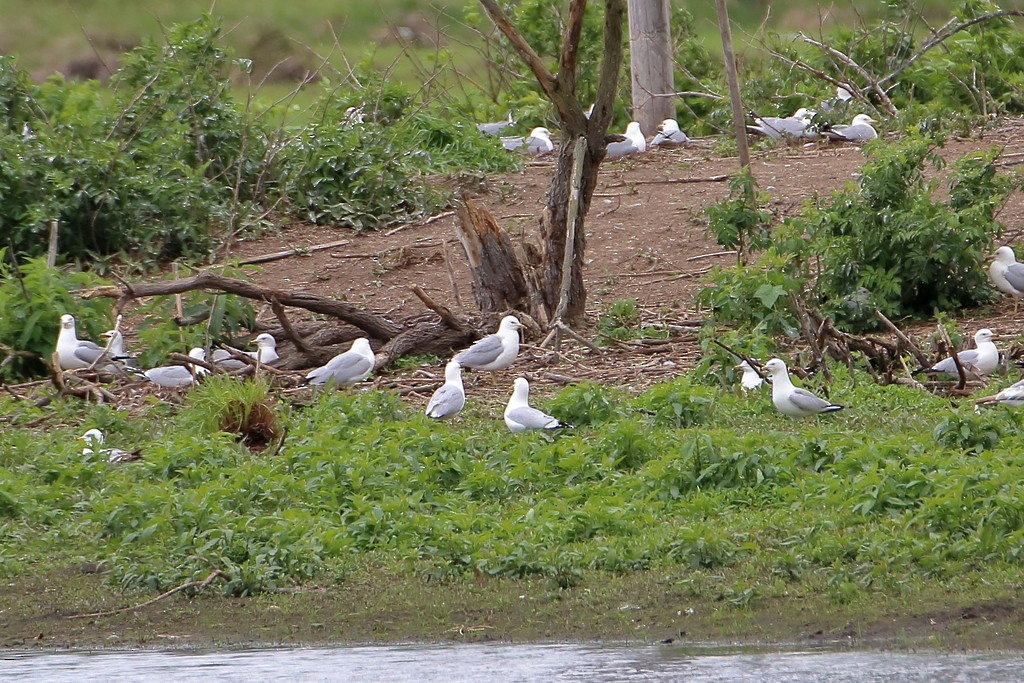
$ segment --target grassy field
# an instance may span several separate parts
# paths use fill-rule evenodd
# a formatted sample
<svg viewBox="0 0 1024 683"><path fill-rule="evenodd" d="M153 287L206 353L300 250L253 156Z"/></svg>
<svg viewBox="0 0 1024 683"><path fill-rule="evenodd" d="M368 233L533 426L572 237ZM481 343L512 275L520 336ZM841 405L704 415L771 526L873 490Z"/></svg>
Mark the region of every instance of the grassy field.
<svg viewBox="0 0 1024 683"><path fill-rule="evenodd" d="M297 585L358 595L384 589L367 583L367 567L425 596L495 582L493 600L504 600L526 580L555 600L580 600L599 584L671 581L660 587L678 609L696 608L729 633L756 633L755 614L792 622L808 604L827 606L833 622L854 618L872 624L887 610L933 592L954 606L1011 597L1020 581L1020 558L1024 548L1020 415L1001 407L976 415L971 400L957 404L910 387L880 387L837 368L831 399L848 406L844 412L801 422L778 415L765 394L749 397L684 380L661 384L638 396L587 383L535 398L535 403L580 426L574 433L510 435L496 418L501 406L476 403L454 424L434 424L393 395L374 391L326 392L307 400L264 399L288 432L279 452L252 453L224 429L226 416L263 398L261 385L212 380L192 392L181 410L151 398L130 411L71 403L37 410L7 400L0 408L12 421L0 436L0 574L14 587L85 564L105 566L104 588L65 603L60 612L101 610L130 596L152 595L222 571L210 589L227 596L270 595ZM83 456L74 437L91 427L105 428L110 446L142 450L143 460L114 467L98 456ZM402 637L429 637L429 627L419 634L408 614ZM47 415L47 431L20 425ZM502 606L481 600L476 607L498 613ZM543 625L558 636L556 617ZM614 638L622 625L601 632ZM658 601L656 588L644 600Z"/></svg>

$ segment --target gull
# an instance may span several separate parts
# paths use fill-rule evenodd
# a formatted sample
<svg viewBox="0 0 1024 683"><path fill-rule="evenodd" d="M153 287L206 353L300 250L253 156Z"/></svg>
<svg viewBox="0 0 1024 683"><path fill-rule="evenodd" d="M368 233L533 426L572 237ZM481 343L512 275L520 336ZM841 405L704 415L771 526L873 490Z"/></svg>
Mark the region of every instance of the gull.
<svg viewBox="0 0 1024 683"><path fill-rule="evenodd" d="M488 371L501 370L511 365L518 354L519 348L519 335L518 330L523 326L515 316L510 315L504 317L501 321L497 332L487 336L475 342L468 348L456 354L453 359L462 367Z"/></svg>
<svg viewBox="0 0 1024 683"><path fill-rule="evenodd" d="M998 289L1014 298L1014 313L1016 314L1019 302L1024 295L1024 264L1016 262L1014 251L1009 246L1003 246L996 250L993 261L989 268L989 277L993 285Z"/></svg>
<svg viewBox="0 0 1024 683"><path fill-rule="evenodd" d="M529 382L521 376L514 381L514 389L504 412L504 420L510 431L514 433L537 429L550 430L573 427L542 411L529 406Z"/></svg>
<svg viewBox="0 0 1024 683"><path fill-rule="evenodd" d="M663 120L656 134L650 143L652 147L663 146L675 146L686 142L690 139L680 129L676 120L670 118Z"/></svg>
<svg viewBox="0 0 1024 683"><path fill-rule="evenodd" d="M505 149L511 151L521 150L531 154L543 154L553 151L554 147L550 137L550 132L547 128L541 127L536 127L525 137L502 137L501 140Z"/></svg>
<svg viewBox="0 0 1024 683"><path fill-rule="evenodd" d="M790 117L754 117L755 125L748 125L747 130L759 133L775 140L783 139L812 138L817 136L815 132L808 129L815 112L801 107Z"/></svg>
<svg viewBox="0 0 1024 683"><path fill-rule="evenodd" d="M74 317L69 314L65 314L60 317L61 325L56 344L56 351L61 369L66 370L90 368L102 361L114 360L114 355L104 348L90 341L78 339L76 335L76 326Z"/></svg>
<svg viewBox="0 0 1024 683"><path fill-rule="evenodd" d="M982 328L975 333L974 337L976 349L959 351L957 355L963 367L979 375L989 375L999 364L999 352L993 341L993 333L988 328ZM925 373L946 374L956 376L958 374L953 357L948 357L932 366L915 371L913 374Z"/></svg>
<svg viewBox="0 0 1024 683"><path fill-rule="evenodd" d="M631 121L627 126L625 133L625 140L608 143L606 147L606 158L615 158L633 154L646 152L646 140L644 136L639 123L635 121Z"/></svg>
<svg viewBox="0 0 1024 683"><path fill-rule="evenodd" d="M977 400L977 405L995 405L1000 404L1009 406L1014 408L1024 406L1024 379L1023 379L1005 388L996 394L982 398Z"/></svg>
<svg viewBox="0 0 1024 683"><path fill-rule="evenodd" d="M427 417L438 419L453 416L459 412L464 407L466 399L461 376L461 366L456 360L451 360L445 366L445 383L434 392L427 406L425 413Z"/></svg>
<svg viewBox="0 0 1024 683"><path fill-rule="evenodd" d="M477 129L482 133L489 135L499 136L504 130L514 124L512 112L510 111L506 120L505 121L481 123L476 124Z"/></svg>
<svg viewBox="0 0 1024 683"><path fill-rule="evenodd" d="M819 109L827 112L835 110L838 108L845 108L853 98L852 94L847 88L840 86L836 86L836 95L832 98L822 101L819 105Z"/></svg>
<svg viewBox="0 0 1024 683"><path fill-rule="evenodd" d="M844 407L818 397L805 389L796 387L791 382L787 368L784 362L776 357L767 362L764 366L771 376L772 382L772 401L777 410L786 415L794 418L811 416L819 413L841 411Z"/></svg>
<svg viewBox="0 0 1024 683"><path fill-rule="evenodd" d="M87 456L96 455L104 456L109 463L119 463L128 462L141 459L140 450L130 452L116 448L101 448L104 442L104 434L98 429L90 429L78 438L86 443L86 447L82 449L82 454Z"/></svg>
<svg viewBox="0 0 1024 683"><path fill-rule="evenodd" d="M256 337L253 341L258 347L256 351L248 351L240 352L264 364L270 364L276 362L280 357L276 350L276 340L271 334L263 333ZM213 362L227 369L237 369L247 366L245 362L232 357L232 352L225 349L216 349L213 354Z"/></svg>
<svg viewBox="0 0 1024 683"><path fill-rule="evenodd" d="M367 338L361 337L355 340L349 350L335 356L324 365L309 372L306 376L306 380L312 385L321 385L332 383L341 386L354 384L368 377L373 370L376 358Z"/></svg>
<svg viewBox="0 0 1024 683"><path fill-rule="evenodd" d="M832 140L854 142L865 142L878 137L877 133L871 124L875 122L871 117L866 114L858 114L852 118L851 124L846 125L842 124L834 125L822 131L822 134Z"/></svg>
<svg viewBox="0 0 1024 683"><path fill-rule="evenodd" d="M207 369L199 365L194 366L194 374L190 367L182 365L167 365L152 368L140 373L158 386L173 388L193 385L196 377L208 373ZM189 357L205 361L206 355L204 348L196 347L189 351Z"/></svg>
<svg viewBox="0 0 1024 683"><path fill-rule="evenodd" d="M745 393L757 389L763 384L764 380L745 359L734 368L742 370L741 387Z"/></svg>

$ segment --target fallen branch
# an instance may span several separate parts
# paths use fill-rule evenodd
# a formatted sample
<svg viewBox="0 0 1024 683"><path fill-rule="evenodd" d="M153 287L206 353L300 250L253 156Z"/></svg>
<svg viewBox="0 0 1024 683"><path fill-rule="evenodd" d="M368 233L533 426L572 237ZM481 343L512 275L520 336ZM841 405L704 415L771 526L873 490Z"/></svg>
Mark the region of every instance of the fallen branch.
<svg viewBox="0 0 1024 683"><path fill-rule="evenodd" d="M203 589L209 587L215 579L220 578L229 579L228 575L224 572L218 569L213 571L207 578L201 581L190 581L165 592L149 600L139 604L113 610L81 614L67 615L66 619L97 618L111 616L144 608L172 595L191 588Z"/></svg>
<svg viewBox="0 0 1024 683"><path fill-rule="evenodd" d="M239 261L237 265L251 265L271 262L288 258L295 256L302 256L329 249L347 245L351 243L351 240L338 240L309 247L294 247L290 249L266 254Z"/></svg>

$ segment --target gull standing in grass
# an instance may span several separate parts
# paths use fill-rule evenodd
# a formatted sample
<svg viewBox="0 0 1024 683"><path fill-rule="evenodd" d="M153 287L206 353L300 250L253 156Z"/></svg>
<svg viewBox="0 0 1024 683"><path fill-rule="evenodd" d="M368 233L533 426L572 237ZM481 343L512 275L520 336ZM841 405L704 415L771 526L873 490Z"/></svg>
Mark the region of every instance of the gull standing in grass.
<svg viewBox="0 0 1024 683"><path fill-rule="evenodd" d="M514 381L514 389L504 412L504 421L511 432L517 433L529 430L550 430L573 427L564 423L550 415L529 405L529 382L521 376Z"/></svg>
<svg viewBox="0 0 1024 683"><path fill-rule="evenodd" d="M689 141L689 138L681 131L677 122L675 119L665 119L662 122L656 134L650 143L651 147L666 146L675 146Z"/></svg>
<svg viewBox="0 0 1024 683"><path fill-rule="evenodd" d="M842 406L823 399L802 388L795 387L792 383L785 363L776 357L766 363L764 367L771 375L772 391L772 401L777 410L786 415L795 418L842 410Z"/></svg>
<svg viewBox="0 0 1024 683"><path fill-rule="evenodd" d="M999 352L993 341L993 333L988 328L982 328L975 333L974 337L976 348L957 352L961 364L964 368L978 375L989 375L999 364ZM920 373L958 375L956 364L953 357L949 357L932 366L915 371L915 375Z"/></svg>
<svg viewBox="0 0 1024 683"><path fill-rule="evenodd" d="M606 158L616 158L634 154L646 152L646 141L640 125L637 121L632 121L627 126L625 133L625 140L608 143L606 149Z"/></svg>
<svg viewBox="0 0 1024 683"><path fill-rule="evenodd" d="M159 387L175 388L193 385L196 377L208 373L207 369L201 366L192 366L194 371L185 365L166 365L152 368L140 373ZM205 361L206 355L204 348L196 347L189 351L189 356L195 359Z"/></svg>
<svg viewBox="0 0 1024 683"><path fill-rule="evenodd" d="M744 393L755 390L762 386L764 380L745 359L734 368L742 371L741 384Z"/></svg>
<svg viewBox="0 0 1024 683"><path fill-rule="evenodd" d="M360 337L353 342L350 350L337 355L324 365L309 372L306 376L306 380L313 385L334 384L340 386L345 386L357 383L370 375L373 370L376 359L368 339L364 337Z"/></svg>
<svg viewBox="0 0 1024 683"><path fill-rule="evenodd" d="M445 366L445 383L434 392L428 404L425 412L426 416L435 419L440 419L456 415L464 407L466 399L461 374L461 365L455 360L451 360Z"/></svg>
<svg viewBox="0 0 1024 683"><path fill-rule="evenodd" d="M846 125L842 124L834 125L822 131L822 134L832 140L852 142L864 142L874 139L878 137L877 133L871 124L875 122L871 117L866 114L858 114L852 118L851 124Z"/></svg>
<svg viewBox="0 0 1024 683"><path fill-rule="evenodd" d="M1014 300L1014 314L1017 312L1019 301L1024 295L1024 265L1016 261L1014 251L1008 246L1004 246L997 249L994 256L994 260L989 266L989 277L993 285L1002 292L1011 295Z"/></svg>
<svg viewBox="0 0 1024 683"><path fill-rule="evenodd" d="M510 315L504 317L501 321L497 332L487 336L475 342L468 348L456 354L453 359L462 367L488 371L500 370L509 367L515 360L519 351L519 329L523 326L515 316Z"/></svg>
<svg viewBox="0 0 1024 683"><path fill-rule="evenodd" d="M1015 408L1024 406L1024 378L993 395L981 398L976 401L977 405L996 405L1000 404Z"/></svg>
<svg viewBox="0 0 1024 683"><path fill-rule="evenodd" d="M525 137L502 137L501 140L503 145L506 150L513 151L521 150L531 154L541 154L552 152L554 148L553 142L550 137L550 132L547 128L541 127L536 127Z"/></svg>
<svg viewBox="0 0 1024 683"><path fill-rule="evenodd" d="M56 344L56 351L61 369L65 370L82 369L93 367L103 361L114 361L114 355L104 348L88 340L78 340L76 333L76 325L74 317L69 314L63 314L61 318L61 325Z"/></svg>
<svg viewBox="0 0 1024 683"><path fill-rule="evenodd" d="M104 441L104 434L98 429L90 429L78 438L86 443L86 447L82 449L82 454L89 456L96 454L106 458L109 463L119 463L128 462L141 459L140 450L130 452L116 448L102 448Z"/></svg>

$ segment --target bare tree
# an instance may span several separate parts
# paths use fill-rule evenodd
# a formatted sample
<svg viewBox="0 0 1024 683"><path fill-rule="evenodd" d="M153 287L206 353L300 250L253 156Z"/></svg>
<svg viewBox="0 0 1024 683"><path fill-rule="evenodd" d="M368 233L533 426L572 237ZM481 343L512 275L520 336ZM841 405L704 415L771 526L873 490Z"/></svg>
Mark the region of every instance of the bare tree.
<svg viewBox="0 0 1024 683"><path fill-rule="evenodd" d="M556 74L552 74L541 57L527 42L495 0L480 0L482 7L516 52L533 73L543 91L555 107L563 134L563 142L585 139L578 207L571 251L572 256L568 292L563 317L571 325L582 320L585 312L586 294L582 273L585 247L585 233L582 227L596 187L599 166L606 153L606 132L611 121L623 54L622 45L626 0L605 0L604 47L597 95L592 114L588 120L577 94L577 55L587 0L571 0ZM540 221L543 251L538 282L544 312L550 321L558 308L569 229L568 223L574 144L562 144L549 190L546 207Z"/></svg>

